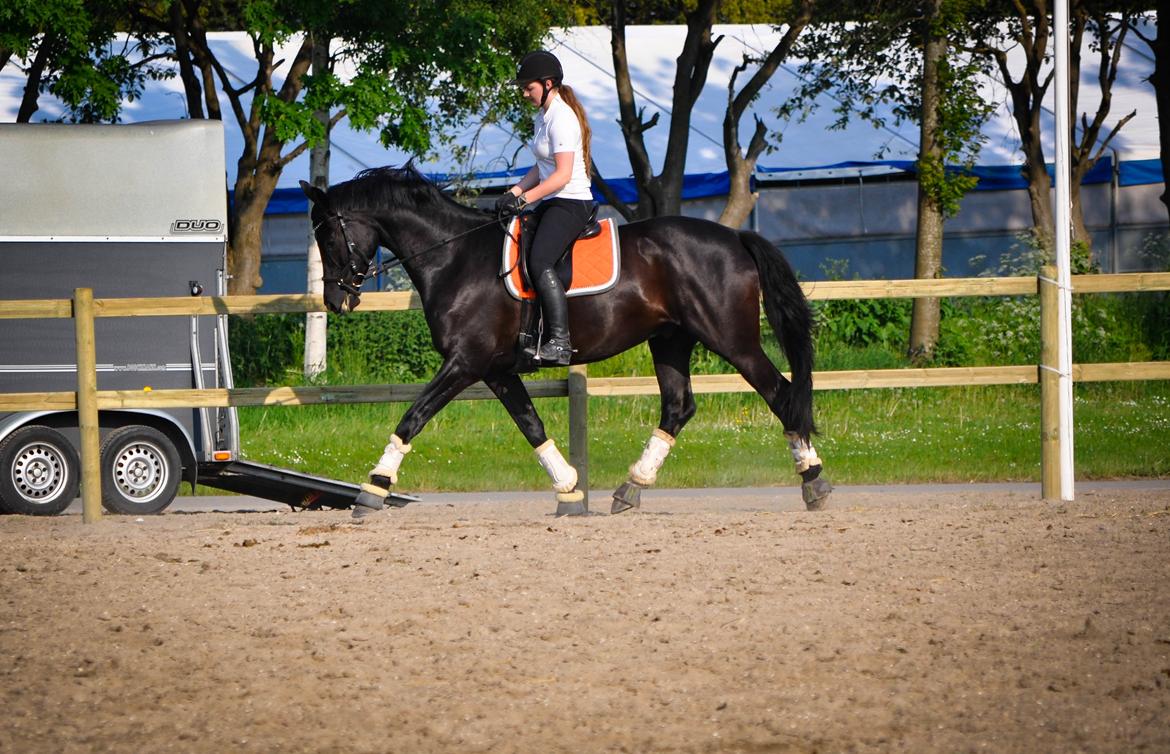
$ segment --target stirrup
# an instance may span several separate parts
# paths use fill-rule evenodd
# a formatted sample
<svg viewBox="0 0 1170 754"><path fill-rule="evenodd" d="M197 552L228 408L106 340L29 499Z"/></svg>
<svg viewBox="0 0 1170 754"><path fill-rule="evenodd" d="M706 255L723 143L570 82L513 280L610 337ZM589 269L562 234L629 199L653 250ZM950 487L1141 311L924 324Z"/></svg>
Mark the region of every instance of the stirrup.
<svg viewBox="0 0 1170 754"><path fill-rule="evenodd" d="M543 363L548 363L560 366L566 366L570 364L572 357L572 349L569 341L556 338L551 338L543 344L536 353L536 358Z"/></svg>

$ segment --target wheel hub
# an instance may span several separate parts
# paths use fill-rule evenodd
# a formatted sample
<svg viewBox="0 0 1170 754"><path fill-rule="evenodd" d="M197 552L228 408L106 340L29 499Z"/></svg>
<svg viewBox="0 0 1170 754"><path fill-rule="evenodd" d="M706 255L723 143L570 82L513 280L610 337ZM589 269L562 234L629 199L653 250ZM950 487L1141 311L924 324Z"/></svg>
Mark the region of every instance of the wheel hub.
<svg viewBox="0 0 1170 754"><path fill-rule="evenodd" d="M166 463L161 450L149 443L136 443L125 447L115 460L113 468L114 480L120 491L127 497L139 502L149 501L161 492L166 483Z"/></svg>
<svg viewBox="0 0 1170 754"><path fill-rule="evenodd" d="M15 489L28 501L37 502L54 497L66 482L67 477L65 461L57 449L37 442L26 447L19 452L12 467L12 479Z"/></svg>

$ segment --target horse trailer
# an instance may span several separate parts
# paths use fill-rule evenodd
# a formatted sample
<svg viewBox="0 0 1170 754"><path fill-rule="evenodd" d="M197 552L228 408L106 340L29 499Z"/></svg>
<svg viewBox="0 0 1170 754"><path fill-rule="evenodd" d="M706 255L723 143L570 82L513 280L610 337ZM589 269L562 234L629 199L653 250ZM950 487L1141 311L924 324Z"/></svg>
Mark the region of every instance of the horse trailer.
<svg viewBox="0 0 1170 754"><path fill-rule="evenodd" d="M0 124L0 162L6 179L0 183L0 299L70 299L77 287L91 288L96 298L223 295L226 290L227 202L223 129L221 122L199 120L122 125ZM235 408L104 409L99 412L102 503L110 511L128 514L158 513L171 503L182 481L259 496L297 506L324 505L346 508L358 494L357 486L242 460L240 454L239 426ZM131 390L232 388L226 315L97 318L95 322L98 390ZM0 512L50 515L63 511L78 494L81 472L77 410L45 410L0 413ZM77 390L74 321L61 319L5 319L0 332L0 393Z"/></svg>

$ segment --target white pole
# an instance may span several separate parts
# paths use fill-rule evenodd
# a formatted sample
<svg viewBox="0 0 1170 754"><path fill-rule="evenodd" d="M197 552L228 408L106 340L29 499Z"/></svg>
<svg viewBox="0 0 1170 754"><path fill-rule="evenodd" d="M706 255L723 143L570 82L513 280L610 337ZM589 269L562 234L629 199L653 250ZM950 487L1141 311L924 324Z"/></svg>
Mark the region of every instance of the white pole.
<svg viewBox="0 0 1170 754"><path fill-rule="evenodd" d="M1056 0L1054 8L1055 114L1055 248L1058 288L1058 302L1059 444L1060 496L1063 501L1072 501L1074 497L1073 409L1070 258L1071 254L1071 210L1070 145L1071 119L1069 93L1069 25L1068 0Z"/></svg>

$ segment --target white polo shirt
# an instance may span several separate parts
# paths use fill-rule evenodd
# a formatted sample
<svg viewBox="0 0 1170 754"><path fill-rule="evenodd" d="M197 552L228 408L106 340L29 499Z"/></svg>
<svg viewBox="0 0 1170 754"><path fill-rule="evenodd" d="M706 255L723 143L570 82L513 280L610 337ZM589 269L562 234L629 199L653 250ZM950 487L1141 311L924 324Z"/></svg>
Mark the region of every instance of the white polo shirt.
<svg viewBox="0 0 1170 754"><path fill-rule="evenodd" d="M593 200L590 182L583 159L583 142L580 124L572 108L558 96L551 96L547 111L539 108L534 118L535 132L531 147L536 159L540 180L545 181L555 170L555 153L574 152L573 166L570 181L563 189L545 197L585 200Z"/></svg>

